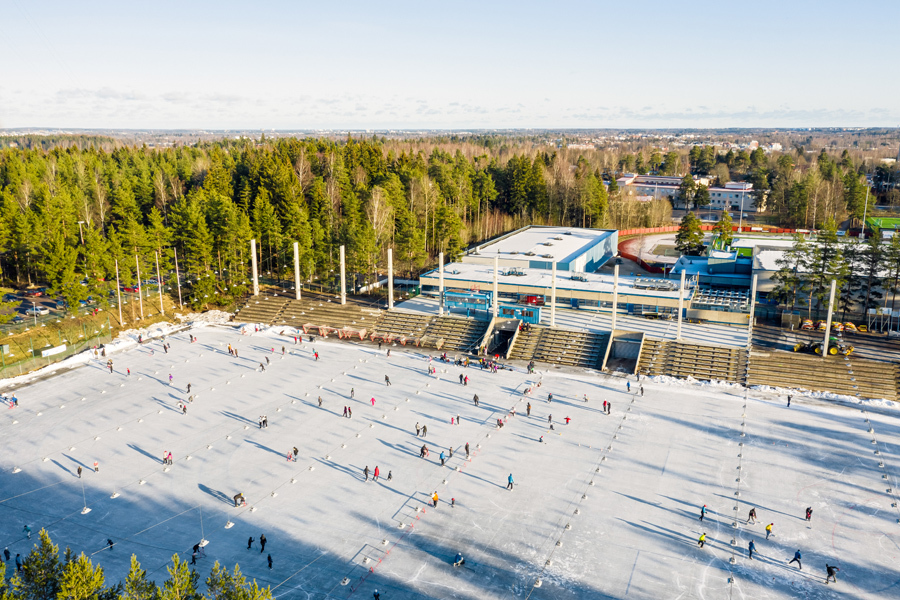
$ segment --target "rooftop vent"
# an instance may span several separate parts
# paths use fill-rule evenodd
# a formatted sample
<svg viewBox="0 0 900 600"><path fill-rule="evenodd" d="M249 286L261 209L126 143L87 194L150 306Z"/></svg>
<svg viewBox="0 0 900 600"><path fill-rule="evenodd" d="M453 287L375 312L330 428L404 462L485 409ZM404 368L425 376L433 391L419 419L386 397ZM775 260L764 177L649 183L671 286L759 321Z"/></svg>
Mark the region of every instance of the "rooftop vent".
<svg viewBox="0 0 900 600"><path fill-rule="evenodd" d="M542 254L541 257L544 258L552 259L553 257L553 255L549 254Z"/></svg>
<svg viewBox="0 0 900 600"><path fill-rule="evenodd" d="M533 252L529 251L530 252L525 253L525 256L533 256L537 255Z"/></svg>
<svg viewBox="0 0 900 600"><path fill-rule="evenodd" d="M543 245L546 246L552 246L555 245L551 242L544 242Z"/></svg>
<svg viewBox="0 0 900 600"><path fill-rule="evenodd" d="M518 251L511 251L510 254L515 255L519 254L518 253Z"/></svg>
<svg viewBox="0 0 900 600"><path fill-rule="evenodd" d="M557 237L551 238L558 241L562 241L563 239L563 238L559 236L555 236Z"/></svg>

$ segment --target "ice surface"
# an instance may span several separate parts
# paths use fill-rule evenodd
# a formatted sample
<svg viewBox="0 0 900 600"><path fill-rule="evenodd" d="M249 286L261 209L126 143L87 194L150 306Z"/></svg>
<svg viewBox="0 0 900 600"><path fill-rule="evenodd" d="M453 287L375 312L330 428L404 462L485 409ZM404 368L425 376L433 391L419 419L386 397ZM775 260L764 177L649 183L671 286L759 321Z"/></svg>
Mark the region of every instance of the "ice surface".
<svg viewBox="0 0 900 600"><path fill-rule="evenodd" d="M132 552L159 582L173 552L189 559L194 543L209 540L197 568L204 578L215 559L241 569L283 598L371 598L376 587L384 598L736 598L900 598L900 525L896 499L900 426L892 406L844 406L796 395L789 409L777 390L750 390L731 385L688 385L645 380L643 398L634 379L627 394L624 378L553 368L529 377L521 369L490 374L474 366L465 369L435 361L439 377L428 377L425 351L394 346L390 357L371 346L324 341L294 345L291 331L277 327L245 336L235 327L220 325L191 330L200 340L191 345L187 330L171 334L169 355L157 340L113 354L115 374L106 372L104 358L15 388L21 406L0 411L0 544L24 555L33 543L21 535L23 525L47 528L56 543L90 554L112 581L125 577ZM826 562L840 566L837 585L824 585ZM266 553L246 548L247 537L267 536ZM184 416L178 409L190 381L195 399ZM786 564L798 547L803 554L803 571ZM362 468L381 470L379 482L363 482ZM442 469L437 455L452 445L455 453ZM231 497L243 491L249 506L234 509ZM757 508L760 524L744 524L750 506ZM758 560L745 557L748 540L756 540ZM166 471L161 461L163 451L172 451L175 463ZM426 440L415 438L415 423L429 426ZM457 550L466 556L465 568L450 565ZM284 458L294 445L300 450L296 464ZM773 521L775 535L766 542L763 527ZM417 456L423 442L432 451L426 460ZM613 402L610 416L600 411L603 399ZM710 510L703 524L697 519L703 503ZM810 524L802 516L807 505L815 510ZM435 490L441 498L436 510L428 502ZM269 428L259 429L258 416L268 415ZM237 347L240 359L226 354L228 343ZM353 407L353 419L341 417L344 405ZM698 549L697 538L706 531L707 547ZM509 473L516 479L514 491L506 490ZM473 458L465 460L464 443L470 443ZM104 549L107 537L117 542L113 551ZM459 383L460 372L471 377L467 387ZM265 558L271 552L275 566L269 571Z"/></svg>

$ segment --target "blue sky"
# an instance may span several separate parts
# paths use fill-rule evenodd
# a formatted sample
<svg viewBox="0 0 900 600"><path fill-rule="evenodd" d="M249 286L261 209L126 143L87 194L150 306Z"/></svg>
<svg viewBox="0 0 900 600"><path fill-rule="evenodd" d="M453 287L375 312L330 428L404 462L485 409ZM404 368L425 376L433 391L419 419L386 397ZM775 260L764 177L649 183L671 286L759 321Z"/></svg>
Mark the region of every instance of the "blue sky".
<svg viewBox="0 0 900 600"><path fill-rule="evenodd" d="M443 128L900 126L900 78L896 68L900 42L900 0L774 1L514 2L274 2L128 1L49 2L0 0L0 127L273 129L344 128Z"/></svg>

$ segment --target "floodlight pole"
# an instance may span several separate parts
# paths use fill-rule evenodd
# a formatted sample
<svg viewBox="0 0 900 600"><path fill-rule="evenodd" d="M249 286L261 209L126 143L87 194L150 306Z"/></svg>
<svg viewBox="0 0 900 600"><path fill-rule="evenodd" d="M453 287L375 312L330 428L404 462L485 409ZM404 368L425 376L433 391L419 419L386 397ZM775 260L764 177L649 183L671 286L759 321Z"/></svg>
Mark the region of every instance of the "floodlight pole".
<svg viewBox="0 0 900 600"><path fill-rule="evenodd" d="M681 342L682 318L684 299L685 277L685 270L683 267L681 274L678 301L678 315L676 340Z"/></svg>
<svg viewBox="0 0 900 600"><path fill-rule="evenodd" d="M557 270L557 261L553 261L552 266L551 298L550 305L550 327L555 327L556 296Z"/></svg>
<svg viewBox="0 0 900 600"><path fill-rule="evenodd" d="M614 332L616 328L617 316L617 300L618 288L619 268L619 264L614 264L614 276L613 289L612 304L611 327L611 332Z"/></svg>
<svg viewBox="0 0 900 600"><path fill-rule="evenodd" d="M498 307L499 301L498 273L499 269L499 252L494 258L493 292L493 316L496 320L499 311Z"/></svg>
<svg viewBox="0 0 900 600"><path fill-rule="evenodd" d="M298 242L294 242L293 245L294 267L295 293L295 300L301 300L301 283L300 278L299 255L299 246Z"/></svg>
<svg viewBox="0 0 900 600"><path fill-rule="evenodd" d="M394 308L393 281L393 269L392 248L387 249L388 273L387 275L388 279L388 308L389 310Z"/></svg>
<svg viewBox="0 0 900 600"><path fill-rule="evenodd" d="M177 248L173 248L174 256L175 267L176 281L176 285L178 290L179 304L180 307L183 308L182 296L180 286L180 278L177 257Z"/></svg>
<svg viewBox="0 0 900 600"><path fill-rule="evenodd" d="M443 316L444 312L444 256L443 252L439 252L439 266L438 264L439 271L439 316Z"/></svg>
<svg viewBox="0 0 900 600"><path fill-rule="evenodd" d="M159 263L159 255L158 250L155 254L156 265L157 279L158 290L159 294L160 306L161 314L165 314L164 312L164 308L162 290L162 281L160 276Z"/></svg>
<svg viewBox="0 0 900 600"><path fill-rule="evenodd" d="M754 274L752 278L750 304L748 330L748 347L752 344L752 333L754 324L755 310L755 302L758 280L758 274Z"/></svg>
<svg viewBox="0 0 900 600"><path fill-rule="evenodd" d="M117 259L115 259L116 281L117 303L118 307L119 319L120 326L124 326L122 315L122 309L121 292L119 280L119 275L118 264Z"/></svg>
<svg viewBox="0 0 900 600"><path fill-rule="evenodd" d="M867 211L867 203L870 189L867 185L867 190L864 208L864 215L861 230L859 235L859 239L862 240L864 239L865 223Z"/></svg>
<svg viewBox="0 0 900 600"><path fill-rule="evenodd" d="M250 242L251 264L252 283L254 296L258 296L259 294L258 272L257 267L257 263L256 240L251 238Z"/></svg>
<svg viewBox="0 0 900 600"><path fill-rule="evenodd" d="M835 298L836 286L836 280L833 279L831 282L829 304L826 325L826 330L824 338L824 343L822 353L822 357L825 358L828 354L829 345L833 312L833 306Z"/></svg>
<svg viewBox="0 0 900 600"><path fill-rule="evenodd" d="M144 315L142 299L142 291L140 270L139 261L138 255L136 253L135 258L136 262L137 282L137 287L139 299L139 304L141 317L142 321L144 319Z"/></svg>
<svg viewBox="0 0 900 600"><path fill-rule="evenodd" d="M345 247L343 244L340 248L340 293L341 305L346 305L346 282L345 259Z"/></svg>

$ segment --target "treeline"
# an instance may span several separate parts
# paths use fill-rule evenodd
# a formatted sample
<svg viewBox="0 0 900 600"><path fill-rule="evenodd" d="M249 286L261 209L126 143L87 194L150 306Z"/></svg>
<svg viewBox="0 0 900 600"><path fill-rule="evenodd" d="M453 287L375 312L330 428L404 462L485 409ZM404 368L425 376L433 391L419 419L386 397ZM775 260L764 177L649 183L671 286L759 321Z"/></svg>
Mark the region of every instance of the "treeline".
<svg viewBox="0 0 900 600"><path fill-rule="evenodd" d="M900 235L884 241L878 234L865 240L839 238L834 220L829 219L816 237L810 240L798 235L794 244L777 262L778 271L772 276L777 285L769 296L792 308L801 307L806 309L811 319L813 307L818 310L827 309L831 281L836 280L836 309L845 317L847 312L863 312L885 304L894 310L897 294L900 290ZM890 303L882 302L886 294L891 294Z"/></svg>
<svg viewBox="0 0 900 600"><path fill-rule="evenodd" d="M72 305L87 295L104 297L115 277L116 260L122 285L135 283L139 264L142 280L154 274L158 258L162 273L172 270L176 261L192 287L185 300L194 305L223 301L243 292L249 265L249 239L257 238L261 272L274 276L293 277L292 242L299 242L301 271L304 279L328 276L337 266L339 246L346 245L349 270L367 274L384 267L386 249L392 246L399 269L415 273L440 252L455 258L470 244L530 223L600 227L615 226L600 168L582 155L523 146L457 143L431 145L418 141L283 139L273 140L236 140L174 148L119 147L109 152L92 147L55 147L49 151L6 148L0 152L0 264L3 278L16 284L46 283ZM656 218L649 209L626 218Z"/></svg>
<svg viewBox="0 0 900 600"><path fill-rule="evenodd" d="M110 584L106 581L102 568L94 565L84 553L76 555L68 548L60 558L58 546L54 545L46 531L41 529L39 541L26 557L18 555L6 563L0 561L0 600L260 600L272 600L270 588L260 588L255 581L248 582L236 565L233 572L215 563L205 582L206 588L205 594L201 592L199 574L176 554L172 558L172 564L167 567L168 579L159 586L149 578L133 554L129 573L124 581ZM15 568L17 572L8 580L6 575L6 568Z"/></svg>

